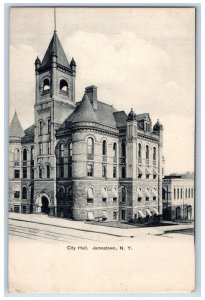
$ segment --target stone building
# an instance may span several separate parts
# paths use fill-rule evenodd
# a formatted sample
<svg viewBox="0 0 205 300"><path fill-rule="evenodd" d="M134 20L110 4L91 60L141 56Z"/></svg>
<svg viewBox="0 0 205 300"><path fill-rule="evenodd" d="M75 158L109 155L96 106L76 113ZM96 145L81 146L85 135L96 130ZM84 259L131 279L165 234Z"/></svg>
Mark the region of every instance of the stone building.
<svg viewBox="0 0 205 300"><path fill-rule="evenodd" d="M162 200L163 202L163 219L168 220L176 221L180 221L193 220L194 218L194 179L185 179L180 176L165 176L163 179Z"/></svg>
<svg viewBox="0 0 205 300"><path fill-rule="evenodd" d="M35 62L36 94L34 108L35 120L34 125L23 131L16 112L10 125L9 162L10 185L9 190L10 203L9 207L11 211L27 213L41 213L78 220L128 220L149 217L153 215L162 215L162 204L163 140L163 127L158 120L153 127L148 113L136 115L132 109L128 115L123 111L117 111L114 107L99 100L96 86L86 87L82 101L76 102L75 93L76 64L74 59L68 61L55 30L42 62L38 57Z"/></svg>

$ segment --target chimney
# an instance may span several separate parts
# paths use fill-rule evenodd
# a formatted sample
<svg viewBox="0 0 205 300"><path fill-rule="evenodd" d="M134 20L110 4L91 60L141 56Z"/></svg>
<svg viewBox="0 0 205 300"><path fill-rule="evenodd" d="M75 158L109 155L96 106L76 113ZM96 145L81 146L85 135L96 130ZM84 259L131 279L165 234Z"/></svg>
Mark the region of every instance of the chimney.
<svg viewBox="0 0 205 300"><path fill-rule="evenodd" d="M91 103L94 110L97 110L97 87L93 85L92 86L86 87L85 90L88 97Z"/></svg>

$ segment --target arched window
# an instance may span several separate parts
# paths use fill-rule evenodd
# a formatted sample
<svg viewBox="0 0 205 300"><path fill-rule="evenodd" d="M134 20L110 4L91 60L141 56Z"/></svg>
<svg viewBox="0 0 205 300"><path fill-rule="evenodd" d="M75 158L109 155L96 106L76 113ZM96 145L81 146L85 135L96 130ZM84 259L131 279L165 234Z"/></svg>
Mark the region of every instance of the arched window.
<svg viewBox="0 0 205 300"><path fill-rule="evenodd" d="M117 157L117 144L115 143L113 143L113 157Z"/></svg>
<svg viewBox="0 0 205 300"><path fill-rule="evenodd" d="M179 199L179 187L177 190L177 199Z"/></svg>
<svg viewBox="0 0 205 300"><path fill-rule="evenodd" d="M39 178L42 178L42 166L39 166L38 170L39 168Z"/></svg>
<svg viewBox="0 0 205 300"><path fill-rule="evenodd" d="M59 200L62 201L63 201L64 197L64 187L60 187L59 192Z"/></svg>
<svg viewBox="0 0 205 300"><path fill-rule="evenodd" d="M102 189L102 201L105 202L106 202L107 198L108 198L107 189L108 188L104 187Z"/></svg>
<svg viewBox="0 0 205 300"><path fill-rule="evenodd" d="M181 218L181 209L182 208L178 207L176 209L176 220L180 220Z"/></svg>
<svg viewBox="0 0 205 300"><path fill-rule="evenodd" d="M87 141L87 153L90 154L94 154L94 143L93 138L89 137Z"/></svg>
<svg viewBox="0 0 205 300"><path fill-rule="evenodd" d="M42 135L43 133L43 121L41 121L43 120L39 121L39 135Z"/></svg>
<svg viewBox="0 0 205 300"><path fill-rule="evenodd" d="M27 149L24 149L23 152L23 161L26 161L27 159Z"/></svg>
<svg viewBox="0 0 205 300"><path fill-rule="evenodd" d="M46 78L45 80L44 78L43 85L43 91L47 91L50 90L50 83L48 78Z"/></svg>
<svg viewBox="0 0 205 300"><path fill-rule="evenodd" d="M48 134L51 133L51 119L48 119L48 124L47 122L48 128L47 127L48 130Z"/></svg>
<svg viewBox="0 0 205 300"><path fill-rule="evenodd" d="M191 196L190 191L190 187L188 190L188 198L192 197Z"/></svg>
<svg viewBox="0 0 205 300"><path fill-rule="evenodd" d="M46 169L47 178L50 178L50 166L48 165L47 164Z"/></svg>
<svg viewBox="0 0 205 300"><path fill-rule="evenodd" d="M31 161L35 160L34 159L34 147L31 147Z"/></svg>
<svg viewBox="0 0 205 300"><path fill-rule="evenodd" d="M142 151L141 147L142 148L141 144L139 142L138 147L138 158L141 158Z"/></svg>
<svg viewBox="0 0 205 300"><path fill-rule="evenodd" d="M126 202L127 194L126 188L124 187L122 187L121 192L121 196L122 202Z"/></svg>
<svg viewBox="0 0 205 300"><path fill-rule="evenodd" d="M194 195L193 188L191 190L191 197L193 198Z"/></svg>
<svg viewBox="0 0 205 300"><path fill-rule="evenodd" d="M181 200L183 197L183 189L181 187Z"/></svg>
<svg viewBox="0 0 205 300"><path fill-rule="evenodd" d="M174 199L176 199L176 189L174 187Z"/></svg>
<svg viewBox="0 0 205 300"><path fill-rule="evenodd" d="M187 198L187 187L185 190L185 198Z"/></svg>
<svg viewBox="0 0 205 300"><path fill-rule="evenodd" d="M157 148L153 147L153 161L156 161L156 149Z"/></svg>
<svg viewBox="0 0 205 300"><path fill-rule="evenodd" d="M105 155L103 156L107 155L107 143L104 139L103 141L102 146L102 155Z"/></svg>
<svg viewBox="0 0 205 300"><path fill-rule="evenodd" d="M71 141L68 145L68 156L71 157L72 157L72 143Z"/></svg>
<svg viewBox="0 0 205 300"><path fill-rule="evenodd" d="M146 145L146 159L149 160L149 147L150 146Z"/></svg>
<svg viewBox="0 0 205 300"><path fill-rule="evenodd" d="M66 80L62 79L60 82L60 93L67 95L69 94L68 84Z"/></svg>
<svg viewBox="0 0 205 300"><path fill-rule="evenodd" d="M94 193L93 188L89 187L87 191L87 203L93 203L94 195Z"/></svg>
<svg viewBox="0 0 205 300"><path fill-rule="evenodd" d="M24 186L22 189L22 199L27 199L27 188Z"/></svg>
<svg viewBox="0 0 205 300"><path fill-rule="evenodd" d="M14 160L15 162L19 162L20 160L20 150L16 148L15 150L14 148Z"/></svg>
<svg viewBox="0 0 205 300"><path fill-rule="evenodd" d="M122 157L125 157L126 155L126 145L124 141L121 143L121 153Z"/></svg>
<svg viewBox="0 0 205 300"><path fill-rule="evenodd" d="M62 142L59 147L59 157L62 158L64 157L64 146Z"/></svg>

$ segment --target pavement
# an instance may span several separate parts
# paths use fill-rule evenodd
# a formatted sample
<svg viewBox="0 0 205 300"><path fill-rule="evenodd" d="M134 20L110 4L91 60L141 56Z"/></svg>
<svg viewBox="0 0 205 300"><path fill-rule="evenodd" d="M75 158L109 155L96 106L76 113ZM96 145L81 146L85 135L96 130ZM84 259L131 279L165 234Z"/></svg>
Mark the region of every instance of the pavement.
<svg viewBox="0 0 205 300"><path fill-rule="evenodd" d="M28 214L13 213L9 212L9 220L22 221L32 223L48 225L60 228L66 228L75 230L85 232L99 233L112 236L121 237L135 237L141 235L162 235L166 233L194 229L194 224L185 224L165 226L136 228L125 228L127 229L121 228L109 227L100 225L100 226L92 224L85 223L84 221L78 221L70 220L54 217L50 217L46 215Z"/></svg>

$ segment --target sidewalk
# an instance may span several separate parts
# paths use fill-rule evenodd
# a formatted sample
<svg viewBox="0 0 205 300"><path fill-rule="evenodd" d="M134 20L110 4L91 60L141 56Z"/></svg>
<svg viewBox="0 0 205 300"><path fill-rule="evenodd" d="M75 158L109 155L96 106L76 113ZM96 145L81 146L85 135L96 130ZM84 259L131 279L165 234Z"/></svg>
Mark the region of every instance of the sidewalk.
<svg viewBox="0 0 205 300"><path fill-rule="evenodd" d="M189 229L195 228L193 224L187 224L167 226L152 227L136 228L132 228L126 229L111 227L94 225L92 224L88 224L83 221L76 221L70 220L54 217L50 217L46 215L27 214L13 213L9 212L9 219L28 222L53 226L88 232L98 233L115 236L122 237L135 237L141 235L161 235L167 232Z"/></svg>

